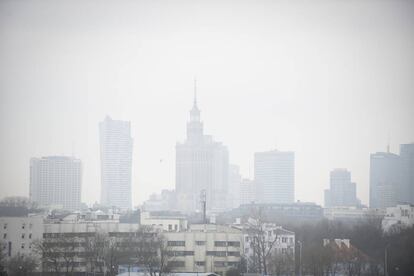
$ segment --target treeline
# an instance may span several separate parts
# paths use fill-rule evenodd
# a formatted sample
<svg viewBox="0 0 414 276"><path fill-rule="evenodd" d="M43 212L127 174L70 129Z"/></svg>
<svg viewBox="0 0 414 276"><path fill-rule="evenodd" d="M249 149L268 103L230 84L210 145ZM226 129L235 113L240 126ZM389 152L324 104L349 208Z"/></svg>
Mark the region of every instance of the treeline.
<svg viewBox="0 0 414 276"><path fill-rule="evenodd" d="M385 275L385 267L387 266L388 276L399 275L403 276L408 275L414 275L414 227L406 228L394 228L390 233L383 233L380 219L366 218L353 223L347 223L339 221L335 221L323 220L317 223L308 223L300 225L285 225L286 228L295 232L297 244L296 249L296 271L299 272L300 252L302 256L302 275L333 275L338 274L339 268L348 275ZM349 239L352 247L348 254L339 254L323 244L323 239ZM387 265L385 265L385 255L387 255Z"/></svg>

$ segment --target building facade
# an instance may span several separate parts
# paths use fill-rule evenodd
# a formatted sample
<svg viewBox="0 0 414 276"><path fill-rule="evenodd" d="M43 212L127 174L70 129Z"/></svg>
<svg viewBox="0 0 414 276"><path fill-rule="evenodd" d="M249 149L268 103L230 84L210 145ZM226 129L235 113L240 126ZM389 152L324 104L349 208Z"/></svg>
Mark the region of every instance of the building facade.
<svg viewBox="0 0 414 276"><path fill-rule="evenodd" d="M325 207L344 206L356 206L360 204L359 200L357 199L356 190L356 184L351 181L351 174L348 170L344 169L336 169L330 172L330 188L325 191Z"/></svg>
<svg viewBox="0 0 414 276"><path fill-rule="evenodd" d="M275 150L273 151L261 152L255 153L254 160L254 174L255 176L257 201L260 203L294 203L294 193L295 171L294 165L295 161L293 152L286 152Z"/></svg>
<svg viewBox="0 0 414 276"><path fill-rule="evenodd" d="M380 152L370 155L370 208L384 208L396 206L400 198L402 177L401 170L401 160L399 155L387 152Z"/></svg>
<svg viewBox="0 0 414 276"><path fill-rule="evenodd" d="M392 207L386 208L386 212L384 217L382 221L382 228L384 232L387 232L394 228L401 228L412 227L414 224L414 205L405 204L407 205L399 205Z"/></svg>
<svg viewBox="0 0 414 276"><path fill-rule="evenodd" d="M227 206L227 196L229 176L229 158L227 148L221 143L214 141L212 137L203 133L203 124L200 119L200 111L195 97L192 110L190 112L190 120L187 124L187 140L183 143L177 143L176 148L176 186L178 210L188 213L203 209L202 202L205 198L207 211L218 212L224 210Z"/></svg>
<svg viewBox="0 0 414 276"><path fill-rule="evenodd" d="M256 185L254 180L248 179L242 179L240 185L240 205L251 204L257 201L256 196Z"/></svg>
<svg viewBox="0 0 414 276"><path fill-rule="evenodd" d="M130 122L117 120L113 120L107 116L104 121L100 123L100 144L101 166L101 204L108 206L114 206L123 209L130 209L132 206L132 193L131 184L132 162L133 140L131 136Z"/></svg>
<svg viewBox="0 0 414 276"><path fill-rule="evenodd" d="M324 217L330 220L336 220L346 222L357 222L361 220L372 219L381 219L384 217L385 213L384 209L376 209L351 206L343 206L341 207L331 207L323 209L323 213Z"/></svg>
<svg viewBox="0 0 414 276"><path fill-rule="evenodd" d="M0 244L2 247L3 253L8 258L12 257L19 253L23 255L31 255L35 254L34 247L34 242L43 238L43 217L39 216L22 216L20 217L0 217Z"/></svg>
<svg viewBox="0 0 414 276"><path fill-rule="evenodd" d="M46 206L71 210L78 210L81 205L82 170L81 160L72 157L60 156L48 156L50 157L34 158L30 159L30 200L36 202L42 206Z"/></svg>
<svg viewBox="0 0 414 276"><path fill-rule="evenodd" d="M240 263L243 250L243 236L241 230L226 226L210 224L193 224L187 232L168 232L164 233L173 257L170 262L170 266L174 272L212 272L225 273L230 267L237 267Z"/></svg>

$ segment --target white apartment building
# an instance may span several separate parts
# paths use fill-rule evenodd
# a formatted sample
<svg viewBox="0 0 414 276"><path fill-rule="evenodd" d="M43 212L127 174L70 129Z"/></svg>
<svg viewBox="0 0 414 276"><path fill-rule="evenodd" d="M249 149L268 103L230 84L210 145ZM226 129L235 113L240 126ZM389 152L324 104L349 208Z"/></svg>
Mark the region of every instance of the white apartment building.
<svg viewBox="0 0 414 276"><path fill-rule="evenodd" d="M81 201L82 171L81 160L72 157L62 156L47 156L49 157L35 158L30 159L30 200L44 207L51 206L68 210L76 210L80 209Z"/></svg>
<svg viewBox="0 0 414 276"><path fill-rule="evenodd" d="M382 221L382 228L384 232L387 232L394 228L399 228L410 227L414 225L414 205L410 205L406 204L408 205L398 205L394 207L390 207L386 208L386 211L385 216Z"/></svg>
<svg viewBox="0 0 414 276"><path fill-rule="evenodd" d="M132 159L133 141L130 131L130 122L117 120L113 120L107 116L104 121L100 123L100 143L101 165L101 204L108 206L114 206L123 209L129 209L132 207L131 188Z"/></svg>
<svg viewBox="0 0 414 276"><path fill-rule="evenodd" d="M26 216L22 217L0 217L0 243L2 247L3 253L5 253L7 257L13 257L18 253L27 255L34 254L33 247L33 243L43 237L43 217L39 216Z"/></svg>
<svg viewBox="0 0 414 276"><path fill-rule="evenodd" d="M289 152L274 150L273 151L259 152L255 153L254 158L254 172L257 191L257 199L258 203L294 203L295 164L294 152Z"/></svg>
<svg viewBox="0 0 414 276"><path fill-rule="evenodd" d="M139 228L139 224L121 223L117 221L95 221L73 222L66 222L64 221L60 223L45 223L44 226L43 241L49 244L67 244L65 248L60 247L59 250L69 256L69 260L62 258L56 260L60 263L61 271L65 271L65 262L69 262L69 268L75 272L83 272L90 271L90 269L87 257L89 252L85 245L89 239L93 239L97 233L108 235L106 239L112 238L116 239L118 238L127 237L132 233L136 232ZM54 272L53 262L51 266L47 262L43 262L42 267L42 272Z"/></svg>
<svg viewBox="0 0 414 276"><path fill-rule="evenodd" d="M198 224L191 225L189 230L185 232L168 232L164 233L171 251L172 255L170 263L174 272L216 272L223 273L232 267L237 267L241 260L241 256L243 252L243 233L238 229L227 226L211 224Z"/></svg>
<svg viewBox="0 0 414 276"><path fill-rule="evenodd" d="M265 240L266 250L270 250L273 254L289 255L294 261L295 251L295 233L287 230L281 227L271 223L267 223L263 225L263 232ZM256 251L254 246L253 239L256 237L257 233L251 229L248 225L244 225L243 228L244 254L246 258L249 272L249 267L254 265Z"/></svg>

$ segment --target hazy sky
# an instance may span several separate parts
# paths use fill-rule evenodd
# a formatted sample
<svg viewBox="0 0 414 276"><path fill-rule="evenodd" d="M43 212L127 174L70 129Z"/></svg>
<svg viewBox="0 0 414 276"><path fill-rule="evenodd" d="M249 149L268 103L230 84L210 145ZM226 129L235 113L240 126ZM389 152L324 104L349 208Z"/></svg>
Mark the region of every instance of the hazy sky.
<svg viewBox="0 0 414 276"><path fill-rule="evenodd" d="M84 169L82 200L89 203L99 200L100 180L98 124L108 113L113 119L131 120L134 143L133 166L133 199L135 204L142 202L152 193L175 186L175 143L185 139L185 129L193 99L193 77L197 75L199 105L206 132L229 147L231 163L240 165L243 177L253 177L253 152L274 149L296 151L296 200L323 202L323 189L328 187L330 169L340 167L349 169L358 188L358 195L364 203L368 203L369 173L369 153L385 150L389 135L393 152L399 152L399 144L414 142L414 1L274 1L249 1L203 0L172 1L10 0L0 0L0 197L12 195L29 195L29 158L73 153L82 160Z"/></svg>

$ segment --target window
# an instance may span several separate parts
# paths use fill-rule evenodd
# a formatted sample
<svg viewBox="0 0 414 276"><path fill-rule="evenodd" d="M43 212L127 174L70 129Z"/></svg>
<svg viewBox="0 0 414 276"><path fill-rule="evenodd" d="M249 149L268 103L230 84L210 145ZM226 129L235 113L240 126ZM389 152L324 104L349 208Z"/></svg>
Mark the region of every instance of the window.
<svg viewBox="0 0 414 276"><path fill-rule="evenodd" d="M185 241L168 241L168 246L185 246Z"/></svg>
<svg viewBox="0 0 414 276"><path fill-rule="evenodd" d="M215 267L225 267L226 266L226 262L222 261L215 261L214 264Z"/></svg>
<svg viewBox="0 0 414 276"><path fill-rule="evenodd" d="M178 231L178 225L176 223L174 226L174 231Z"/></svg>
<svg viewBox="0 0 414 276"><path fill-rule="evenodd" d="M7 229L7 223L5 223L3 227L3 229Z"/></svg>
<svg viewBox="0 0 414 276"><path fill-rule="evenodd" d="M32 233L29 234L29 239L33 238L32 237Z"/></svg>
<svg viewBox="0 0 414 276"><path fill-rule="evenodd" d="M226 247L227 243L226 241L215 241L214 245L217 247Z"/></svg>
<svg viewBox="0 0 414 276"><path fill-rule="evenodd" d="M205 245L205 241L196 241L196 245L201 246Z"/></svg>
<svg viewBox="0 0 414 276"><path fill-rule="evenodd" d="M224 257L228 254L225 254L228 252L224 251L207 251L206 254L208 256Z"/></svg>
<svg viewBox="0 0 414 276"><path fill-rule="evenodd" d="M25 223L22 223L22 229L25 229L25 225L26 227Z"/></svg>
<svg viewBox="0 0 414 276"><path fill-rule="evenodd" d="M7 233L4 233L3 235L3 239L6 239L7 237Z"/></svg>
<svg viewBox="0 0 414 276"><path fill-rule="evenodd" d="M32 229L33 224L31 222L29 225L29 229Z"/></svg>
<svg viewBox="0 0 414 276"><path fill-rule="evenodd" d="M180 256L194 256L194 251L170 251L170 255L173 256L179 257Z"/></svg>
<svg viewBox="0 0 414 276"><path fill-rule="evenodd" d="M282 243L286 243L287 241L287 237L282 237Z"/></svg>
<svg viewBox="0 0 414 276"><path fill-rule="evenodd" d="M168 231L172 231L172 225L170 223L168 226Z"/></svg>
<svg viewBox="0 0 414 276"><path fill-rule="evenodd" d="M240 252L238 251L229 251L227 254L228 256L232 256L239 257L240 256Z"/></svg>
<svg viewBox="0 0 414 276"><path fill-rule="evenodd" d="M24 239L25 238L25 234L23 234L25 233L21 234L21 238Z"/></svg>
<svg viewBox="0 0 414 276"><path fill-rule="evenodd" d="M228 246L236 247L240 247L240 242L236 241L230 241L226 243L228 244Z"/></svg>
<svg viewBox="0 0 414 276"><path fill-rule="evenodd" d="M23 249L25 248L25 244L23 242L21 245L22 250Z"/></svg>
<svg viewBox="0 0 414 276"><path fill-rule="evenodd" d="M196 266L205 266L205 262L203 261L196 261Z"/></svg>
<svg viewBox="0 0 414 276"><path fill-rule="evenodd" d="M227 262L228 266L237 267L239 264L239 262L228 262L228 264Z"/></svg>
<svg viewBox="0 0 414 276"><path fill-rule="evenodd" d="M167 263L169 264L168 265L171 267L185 267L185 262L183 261L171 261Z"/></svg>
<svg viewBox="0 0 414 276"><path fill-rule="evenodd" d="M247 235L245 238L246 243L247 242L249 241L249 237Z"/></svg>

